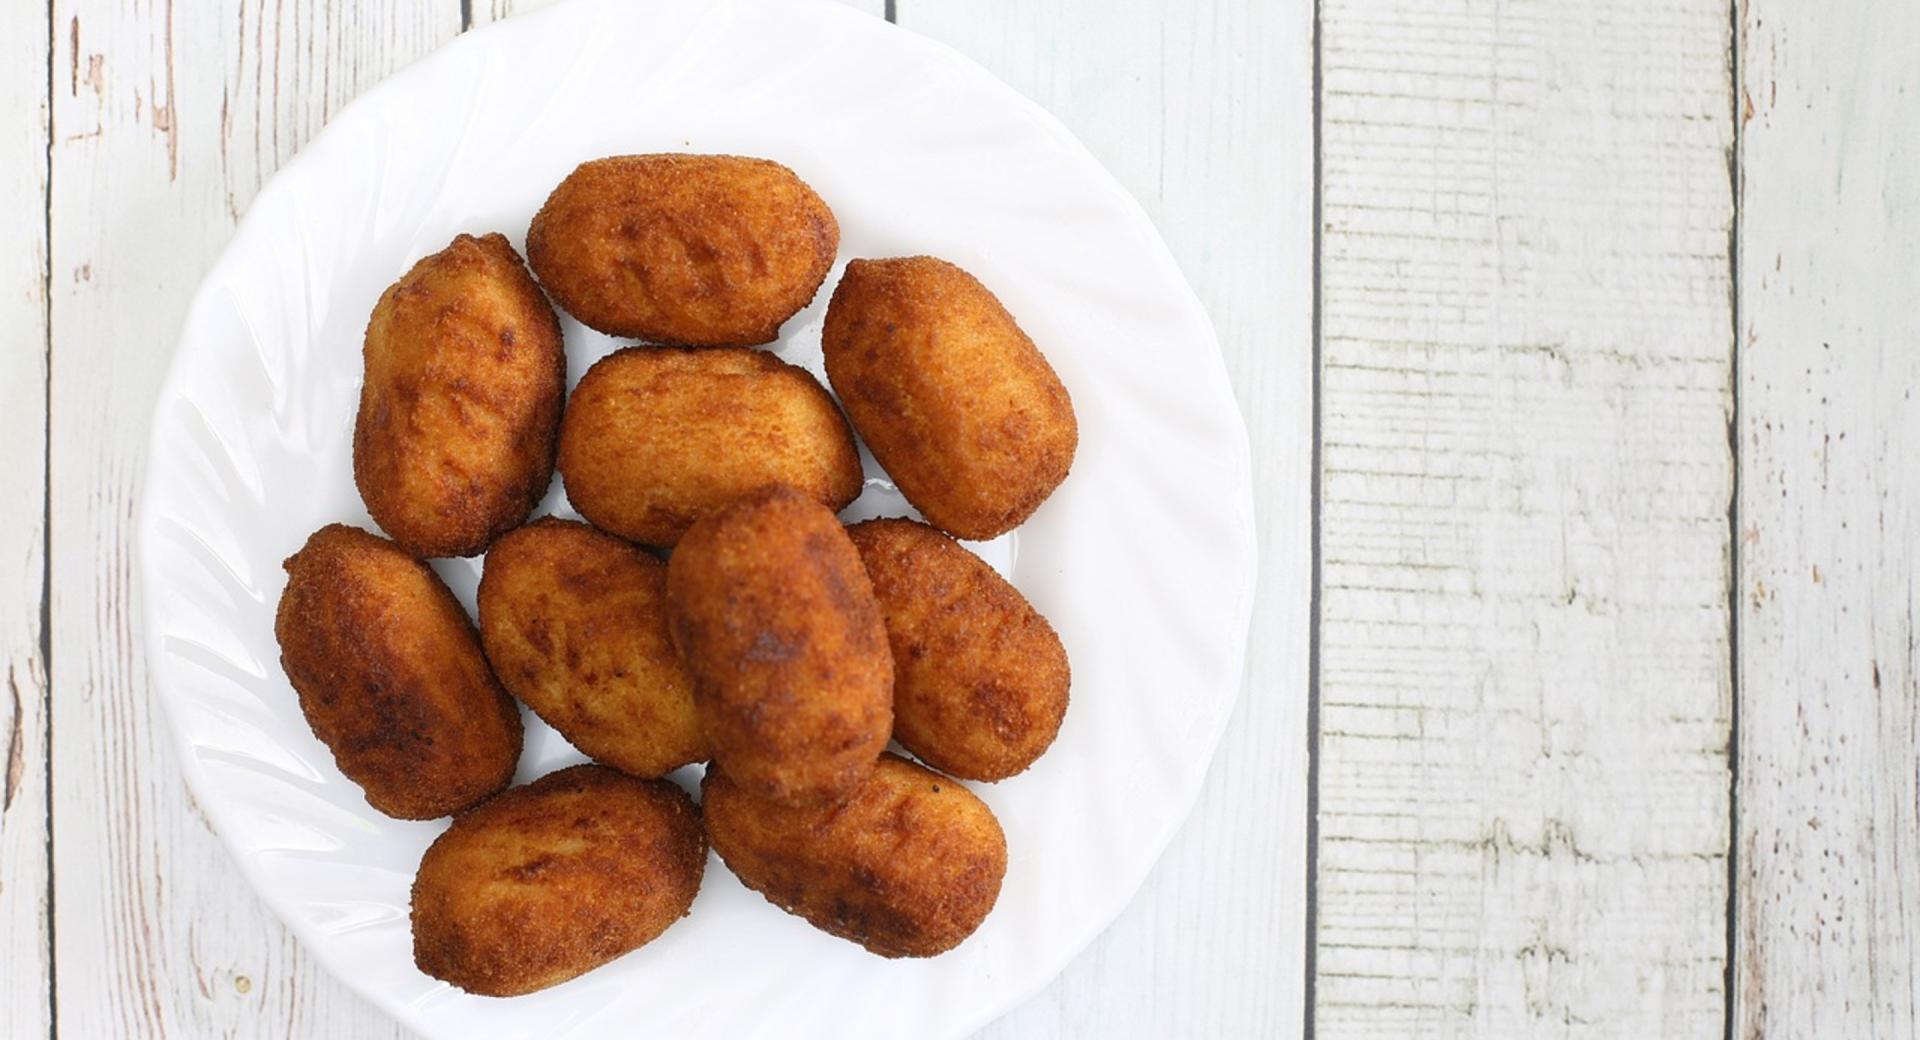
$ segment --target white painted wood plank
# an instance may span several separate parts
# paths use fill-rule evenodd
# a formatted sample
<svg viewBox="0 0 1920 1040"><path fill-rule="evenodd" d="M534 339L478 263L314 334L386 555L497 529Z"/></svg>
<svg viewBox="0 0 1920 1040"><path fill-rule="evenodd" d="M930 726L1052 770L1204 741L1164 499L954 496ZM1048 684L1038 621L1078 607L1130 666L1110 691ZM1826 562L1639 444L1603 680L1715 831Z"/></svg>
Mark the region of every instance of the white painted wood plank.
<svg viewBox="0 0 1920 1040"><path fill-rule="evenodd" d="M0 8L0 129L0 231L0 397L0 561L0 667L6 674L0 689L0 1037L46 1036L51 1024L46 725L47 675L42 649L42 590L45 583L46 275L46 188L49 24L47 3L17 0Z"/></svg>
<svg viewBox="0 0 1920 1040"><path fill-rule="evenodd" d="M985 1032L986 1037L1279 1037L1297 1035L1303 1023L1307 657L1311 450L1312 8L1306 0L1092 0L1039 4L1008 0L899 0L898 22L954 45L1060 116L1146 206L1214 318L1254 444L1261 578L1243 697L1194 813L1131 907L1050 989Z"/></svg>
<svg viewBox="0 0 1920 1040"><path fill-rule="evenodd" d="M468 15L472 25L477 26L505 19L518 14L525 14L552 6L562 0L470 0Z"/></svg>
<svg viewBox="0 0 1920 1040"><path fill-rule="evenodd" d="M1322 4L1322 600L1315 1027L1317 1036L1720 1037L1723 1028L1731 661L1728 643L1731 135L1728 9L1708 0L1554 0L1526 5L1475 0L1325 0Z"/></svg>
<svg viewBox="0 0 1920 1040"><path fill-rule="evenodd" d="M1747 0L1741 10L1740 451L1740 710L1736 911L1735 1037L1911 1037L1920 1030L1920 792L1916 783L1920 729L1920 559L1920 399L1920 97L1920 13L1911 4L1809 5L1773 0Z"/></svg>
<svg viewBox="0 0 1920 1040"><path fill-rule="evenodd" d="M130 542L152 399L193 288L264 179L346 99L459 31L458 4L323 3L319 0L224 0L178 5L160 0L56 0L52 180L52 616L57 1014L63 1036L395 1036L398 1030L321 971L256 899L189 799L149 688L138 631Z"/></svg>
<svg viewBox="0 0 1920 1040"><path fill-rule="evenodd" d="M550 7L562 0L469 0L467 14L472 24L476 26ZM841 3L866 11L876 16L884 16L886 0L836 0Z"/></svg>

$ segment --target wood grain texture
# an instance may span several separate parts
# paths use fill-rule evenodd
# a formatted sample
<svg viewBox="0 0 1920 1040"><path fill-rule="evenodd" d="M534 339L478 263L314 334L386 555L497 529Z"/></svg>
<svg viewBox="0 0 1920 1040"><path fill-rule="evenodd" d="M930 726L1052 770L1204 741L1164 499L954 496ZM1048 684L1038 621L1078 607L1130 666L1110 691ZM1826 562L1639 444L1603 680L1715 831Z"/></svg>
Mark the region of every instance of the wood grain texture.
<svg viewBox="0 0 1920 1040"><path fill-rule="evenodd" d="M47 670L42 648L45 573L47 296L46 186L47 140L48 10L44 3L15 2L0 8L0 129L0 197L9 200L0 221L0 391L0 485L7 499L0 511L0 645L0 808L0 1037L46 1036L51 1024L47 717Z"/></svg>
<svg viewBox="0 0 1920 1040"><path fill-rule="evenodd" d="M1920 635L1920 482L1913 476L1920 449L1920 186L1920 13L1911 5L1828 6L1748 0L1741 11L1740 450L1740 709L1734 1035L1738 1037L1910 1037L1920 1032L1920 818L1920 676L1915 657Z"/></svg>
<svg viewBox="0 0 1920 1040"><path fill-rule="evenodd" d="M560 0L471 0L468 14L473 26L488 24L521 14L525 14L552 6Z"/></svg>
<svg viewBox="0 0 1920 1040"><path fill-rule="evenodd" d="M1469 0L1325 0L1322 4L1322 574L1316 1036L1720 1036L1723 1029L1731 662L1728 638L1731 138L1729 19L1723 3L1628 0L1518 4Z"/></svg>
<svg viewBox="0 0 1920 1040"><path fill-rule="evenodd" d="M472 25L478 26L553 6L561 0L468 0L467 15ZM885 10L885 0L836 0L841 3L867 12L881 17Z"/></svg>
<svg viewBox="0 0 1920 1040"><path fill-rule="evenodd" d="M398 1030L320 970L257 900L190 800L149 688L138 630L131 546L152 398L195 285L264 179L346 99L458 32L458 5L242 0L196 3L55 0L52 194L52 625L55 786L56 964L59 1032L67 1036L394 1036Z"/></svg>
<svg viewBox="0 0 1920 1040"><path fill-rule="evenodd" d="M1172 4L1149 0L1085 0L1040 5L1008 0L899 0L899 24L952 44L1060 117L1146 207L1214 319L1253 443L1261 574L1243 696L1196 808L1141 892L1113 926L1036 999L985 1031L986 1037L1281 1037L1299 1034L1303 985L1308 575L1311 465L1312 11L1306 0L1217 0Z"/></svg>

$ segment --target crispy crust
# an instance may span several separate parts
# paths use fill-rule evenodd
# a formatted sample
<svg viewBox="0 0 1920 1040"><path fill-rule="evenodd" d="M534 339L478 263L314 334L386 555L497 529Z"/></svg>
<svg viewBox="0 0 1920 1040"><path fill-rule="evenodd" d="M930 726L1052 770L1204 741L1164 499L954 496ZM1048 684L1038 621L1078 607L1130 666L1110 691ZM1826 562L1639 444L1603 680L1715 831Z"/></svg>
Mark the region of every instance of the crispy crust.
<svg viewBox="0 0 1920 1040"><path fill-rule="evenodd" d="M513 788L457 818L425 853L412 889L411 910L415 962L421 971L479 995L514 997L569 980L648 943L687 913L702 881L707 848L698 809L688 794L669 782L636 779L601 766L581 765L555 772L522 787Z"/></svg>
<svg viewBox="0 0 1920 1040"><path fill-rule="evenodd" d="M690 529L668 564L668 592L674 637L695 677L695 705L715 757L740 783L764 796L793 804L839 800L869 775L890 734L893 668L881 617L859 557L832 513L790 489L776 485L754 493Z"/></svg>
<svg viewBox="0 0 1920 1040"><path fill-rule="evenodd" d="M958 537L977 541L996 537L1026 520L1068 474L1077 445L1077 425L1069 395L1048 362L993 294L968 273L945 261L923 257L851 261L829 304L822 339L827 374L855 428L905 496L933 524Z"/></svg>
<svg viewBox="0 0 1920 1040"><path fill-rule="evenodd" d="M382 295L369 321L363 351L365 373L353 441L354 479L371 516L397 543L418 556L470 556L482 551L495 536L523 522L551 482L557 429L565 390L565 356L557 317L506 238L496 233L477 238L462 234L444 250L421 260Z"/></svg>
<svg viewBox="0 0 1920 1040"><path fill-rule="evenodd" d="M773 483L787 484L836 512L859 495L864 480L852 430L824 388L809 373L766 352L745 348L674 349L641 347L619 351L594 363L575 389L561 432L558 466L571 503L599 528L645 544L671 547L698 519L716 512L748 492Z"/></svg>
<svg viewBox="0 0 1920 1040"><path fill-rule="evenodd" d="M635 546L576 522L543 518L501 537L489 551L478 593L480 632L490 662L503 685L585 754L633 775L652 779L708 757L707 744L692 705L692 678L670 639L665 598L666 566Z"/></svg>
<svg viewBox="0 0 1920 1040"><path fill-rule="evenodd" d="M709 768L702 786L703 808L713 848L742 882L784 910L884 957L930 957L952 949L975 931L995 905L1008 862L1004 833L989 808L959 783L888 753L865 783L841 806L796 809L755 797L716 768Z"/></svg>
<svg viewBox="0 0 1920 1040"><path fill-rule="evenodd" d="M877 519L853 525L847 531L865 565L886 625L895 666L894 739L928 765L959 778L994 781L1022 772L1049 747L1056 736L1068 704L1070 670L1065 650L1051 626L1012 585L971 552L931 526L904 519Z"/></svg>
<svg viewBox="0 0 1920 1040"><path fill-rule="evenodd" d="M609 157L582 163L557 186L533 220L528 233L528 257L542 284L565 310L593 329L656 343L689 346L750 346L773 341L783 323L813 299L832 265L840 242L837 221L823 200L789 168L768 160L730 156L659 154Z"/></svg>
<svg viewBox="0 0 1920 1040"><path fill-rule="evenodd" d="M383 538L337 523L320 530L285 565L290 578L279 602L275 627L285 670L314 734L330 748L342 773L360 786L372 807L400 819L430 819L463 809L501 790L510 782L521 748L520 714L490 672L472 623L449 590L428 567Z"/></svg>

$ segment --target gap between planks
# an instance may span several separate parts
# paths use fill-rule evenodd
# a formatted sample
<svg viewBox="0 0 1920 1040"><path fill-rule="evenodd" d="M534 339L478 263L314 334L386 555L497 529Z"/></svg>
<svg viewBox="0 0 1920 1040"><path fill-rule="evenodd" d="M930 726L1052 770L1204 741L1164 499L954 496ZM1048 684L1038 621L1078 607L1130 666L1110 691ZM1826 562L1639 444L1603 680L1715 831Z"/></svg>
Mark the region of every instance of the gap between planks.
<svg viewBox="0 0 1920 1040"><path fill-rule="evenodd" d="M1743 198L1742 185L1744 130L1739 102L1744 60L1743 35L1741 31L1742 0L1728 3L1728 71L1727 114L1730 138L1727 160L1732 206L1727 235L1730 393L1726 436L1729 465L1727 602L1728 677L1733 693L1729 707L1727 749L1728 771L1728 842L1726 852L1726 897L1722 912L1724 919L1724 948L1722 1040L1734 1040L1738 1015L1737 950L1741 820L1740 791L1741 763L1742 685L1739 589L1742 570L1741 509L1743 468L1738 439L1742 416L1740 331L1742 319L1741 288Z"/></svg>
<svg viewBox="0 0 1920 1040"><path fill-rule="evenodd" d="M1324 496L1323 478L1325 453L1323 372L1325 368L1323 267L1324 231L1323 72L1323 0L1313 0L1311 38L1312 195L1311 200L1311 359L1310 565L1311 569L1308 622L1308 701L1307 710L1308 776L1306 798L1305 902L1303 968L1302 1035L1305 1040L1315 1040L1318 985L1318 926L1320 777L1322 717L1322 594L1325 560L1322 524Z"/></svg>
<svg viewBox="0 0 1920 1040"><path fill-rule="evenodd" d="M47 367L49 363L47 233L48 96L52 72L47 48L49 25L43 7L18 4L0 10L0 109L17 117L0 125L0 190L14 205L0 217L10 247L0 255L0 321L9 345L0 355L0 455L0 483L12 496L8 508L0 509L0 583L15 594L0 601L0 827L0 1035L31 1036L50 1032L53 999L47 963L50 952L50 812L47 594Z"/></svg>

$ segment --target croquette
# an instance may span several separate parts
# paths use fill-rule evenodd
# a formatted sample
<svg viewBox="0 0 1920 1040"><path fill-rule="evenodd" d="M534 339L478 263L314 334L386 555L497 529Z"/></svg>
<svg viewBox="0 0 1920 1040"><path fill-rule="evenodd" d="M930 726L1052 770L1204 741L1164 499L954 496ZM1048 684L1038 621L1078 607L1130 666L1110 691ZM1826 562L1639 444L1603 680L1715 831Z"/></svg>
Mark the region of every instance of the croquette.
<svg viewBox="0 0 1920 1040"><path fill-rule="evenodd" d="M967 272L940 259L921 257L851 261L831 300L822 335L827 375L854 426L905 497L931 523L962 539L992 539L1025 521L1066 477L1077 447L1078 429L1069 394L1044 356L992 293Z"/></svg>
<svg viewBox="0 0 1920 1040"><path fill-rule="evenodd" d="M364 378L353 437L353 478L371 516L387 535L417 557L468 556L481 552L494 537L522 523L550 486L565 385L565 358L558 319L509 242L497 233L478 238L460 234L446 249L423 259L383 293L373 312L363 341Z"/></svg>
<svg viewBox="0 0 1920 1040"><path fill-rule="evenodd" d="M708 155L658 154L602 158L581 164L557 186L530 223L527 256L542 285L564 309L592 329L655 343L688 346L750 346L774 341L781 325L813 299L835 260L839 238L838 224L825 202L788 167L763 159Z"/></svg>
<svg viewBox="0 0 1920 1040"><path fill-rule="evenodd" d="M743 884L765 896L768 901L825 931L886 957L932 957L955 947L975 931L994 907L1008 863L1004 832L988 807L959 783L889 753L842 805L794 808L754 796L722 769L709 769L702 784L703 810L712 847Z"/></svg>
<svg viewBox="0 0 1920 1040"><path fill-rule="evenodd" d="M411 918L415 962L421 971L474 994L503 997L529 993L567 981L650 942L687 914L701 884L707 851L699 810L687 793L669 782L634 778L605 767L580 764L512 789L461 815L425 852L412 889Z"/></svg>
<svg viewBox="0 0 1920 1040"><path fill-rule="evenodd" d="M490 671L472 622L449 590L429 567L386 540L344 524L323 527L285 564L289 579L279 602L275 626L283 666L314 734L330 749L342 774L362 788L368 803L383 813L401 819L430 819L465 809L508 785L521 750L522 724L516 707Z"/></svg>
<svg viewBox="0 0 1920 1040"><path fill-rule="evenodd" d="M638 777L658 778L679 767L707 759L707 744L693 709L691 676L670 640L665 599L666 566L638 547L577 522L545 517L500 538L488 552L478 592L479 626L485 651L501 684L576 747L596 760Z"/></svg>
<svg viewBox="0 0 1920 1040"><path fill-rule="evenodd" d="M1070 673L1066 651L1051 626L1016 589L978 557L933 527L906 519L881 519L855 524L847 530L864 563L884 619L895 664L894 739L923 762L955 778L997 781L1025 770L1054 741L1067 707Z"/></svg>
<svg viewBox="0 0 1920 1040"><path fill-rule="evenodd" d="M863 477L853 432L825 389L809 373L766 352L747 348L680 349L639 347L619 351L595 363L576 388L563 423L558 465L570 503L598 528L647 545L672 546L697 520L770 483L784 483L831 510L843 509L862 491Z"/></svg>
<svg viewBox="0 0 1920 1040"><path fill-rule="evenodd" d="M858 555L833 513L789 488L773 485L694 525L673 553L667 569L673 637L695 676L695 706L717 762L739 783L765 798L792 803L824 803L844 798L870 774L891 730L893 666L880 613Z"/></svg>

